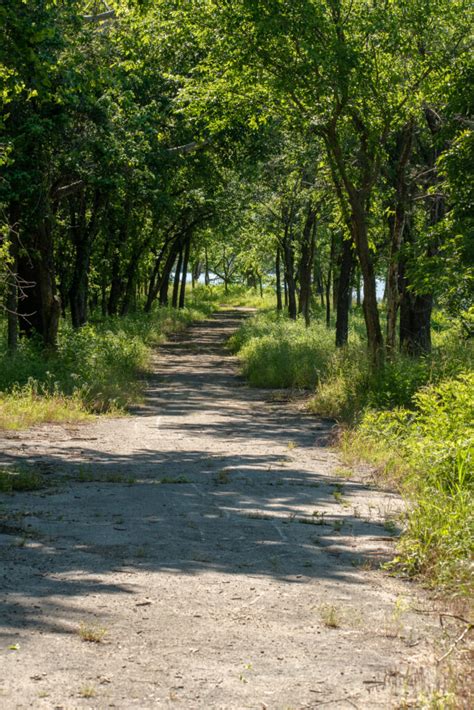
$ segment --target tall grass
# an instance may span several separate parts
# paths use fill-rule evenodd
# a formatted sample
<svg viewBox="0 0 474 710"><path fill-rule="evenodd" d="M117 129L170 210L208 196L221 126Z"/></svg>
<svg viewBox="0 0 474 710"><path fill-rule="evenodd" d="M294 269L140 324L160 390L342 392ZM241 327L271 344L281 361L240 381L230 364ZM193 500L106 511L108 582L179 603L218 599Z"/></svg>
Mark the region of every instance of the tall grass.
<svg viewBox="0 0 474 710"><path fill-rule="evenodd" d="M161 308L149 315L141 314L106 319L91 323L76 331L66 323L62 323L56 352L46 356L38 341L22 339L17 352L13 356L8 354L5 341L0 341L0 429L19 429L43 422L58 421L78 421L96 413L118 412L139 399L142 385L137 375L147 367L151 347L163 341L169 333L185 328L192 321L205 318L214 307L208 302L200 302L181 310Z"/></svg>
<svg viewBox="0 0 474 710"><path fill-rule="evenodd" d="M221 306L242 307L261 309L269 309L276 307L276 297L274 289L270 287L264 287L261 294L260 289L251 288L238 284L230 284L227 289L221 284L206 287L201 285L195 289L199 301L208 300L213 303Z"/></svg>
<svg viewBox="0 0 474 710"><path fill-rule="evenodd" d="M316 321L307 329L303 320L291 321L285 316L272 311L266 311L258 314L244 323L240 329L229 341L230 348L238 354L241 360L244 374L252 385L260 387L312 389L325 378L334 355L333 333L320 321ZM357 349L360 345L360 335L353 329L350 339L352 348Z"/></svg>
<svg viewBox="0 0 474 710"><path fill-rule="evenodd" d="M366 411L357 429L347 432L342 438L342 446L347 459L374 460L374 453L383 472L398 473L401 489L409 503L405 534L402 539L396 565L408 574L423 574L437 584L468 593L473 590L472 556L474 548L474 374L470 372L420 389L413 397L412 409L398 408L392 411Z"/></svg>

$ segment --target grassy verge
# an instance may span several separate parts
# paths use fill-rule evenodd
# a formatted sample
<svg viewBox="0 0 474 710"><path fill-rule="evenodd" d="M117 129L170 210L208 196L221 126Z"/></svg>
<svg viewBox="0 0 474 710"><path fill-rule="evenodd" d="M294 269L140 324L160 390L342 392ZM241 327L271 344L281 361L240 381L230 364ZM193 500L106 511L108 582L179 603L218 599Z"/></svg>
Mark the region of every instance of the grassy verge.
<svg viewBox="0 0 474 710"><path fill-rule="evenodd" d="M419 574L437 586L451 589L459 594L468 594L473 591L472 554L474 550L474 423L474 373L470 372L421 388L414 395L411 408L400 407L390 411L369 410L364 413L358 426L345 432L341 440L342 451L347 462L367 461L378 465L381 474L397 482L408 503L405 530L394 566L409 575Z"/></svg>
<svg viewBox="0 0 474 710"><path fill-rule="evenodd" d="M334 332L317 320L308 330L302 322L291 322L273 312L264 312L248 320L231 340L231 348L239 354L245 375L253 386L303 388L314 391L309 406L314 413L334 418L344 425L341 441L342 454L348 463L367 462L375 466L380 475L394 483L408 500L405 527L395 565L406 574L422 575L434 585L452 589L459 594L467 594L472 587L472 569L469 565L474 547L472 516L474 497L474 436L472 424L474 420L473 344L463 340L457 327L447 323L441 314L436 315L433 354L429 357L415 359L399 355L379 372L372 373L367 361L361 316L355 314L348 347L337 352L333 344Z"/></svg>
<svg viewBox="0 0 474 710"><path fill-rule="evenodd" d="M276 303L276 298L274 289L265 287L261 294L259 289L248 288L241 285L236 284L228 287L227 292L222 284L209 287L204 287L200 286L197 290L200 299L205 298L210 299L213 304L219 304L223 306L244 307L262 309L267 309L274 308Z"/></svg>
<svg viewBox="0 0 474 710"><path fill-rule="evenodd" d="M138 376L148 365L151 347L163 341L168 334L181 330L194 321L204 319L215 307L210 297L201 299L184 309L159 308L151 315L139 314L118 318L110 318L91 323L77 331L63 322L57 352L46 357L38 342L22 340L18 352L12 357L7 353L5 343L0 341L0 429L22 429L44 422L70 422L84 420L98 413L117 413L140 398L141 384Z"/></svg>

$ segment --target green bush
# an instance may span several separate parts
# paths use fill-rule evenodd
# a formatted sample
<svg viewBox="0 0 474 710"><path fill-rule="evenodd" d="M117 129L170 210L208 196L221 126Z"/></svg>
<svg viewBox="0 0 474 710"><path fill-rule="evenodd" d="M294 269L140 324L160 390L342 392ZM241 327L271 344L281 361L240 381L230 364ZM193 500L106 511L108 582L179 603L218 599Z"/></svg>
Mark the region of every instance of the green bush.
<svg viewBox="0 0 474 710"><path fill-rule="evenodd" d="M474 549L474 532L472 511L474 506L474 373L466 373L423 388L414 395L411 409L400 408L393 411L367 411L358 428L345 438L344 447L353 457L358 453L365 459L373 459L375 451L387 472L400 467L403 473L402 489L410 502L405 533L400 545L400 553L396 563L408 574L423 573L438 583L466 591L472 587L472 569L469 565Z"/></svg>
<svg viewBox="0 0 474 710"><path fill-rule="evenodd" d="M214 309L210 302L198 302L185 309L159 308L152 314L136 314L125 317L108 318L91 323L76 331L63 321L60 332L57 351L46 356L38 341L22 339L14 356L8 354L5 343L0 343L0 428L22 428L44 421L73 421L87 417L87 413L117 412L139 399L141 388L139 373L146 368L152 346L162 342L168 333L183 329L193 321L205 318Z"/></svg>
<svg viewBox="0 0 474 710"><path fill-rule="evenodd" d="M333 343L334 335L325 325L317 321L307 327L302 319L293 321L272 311L258 314L244 323L240 329L230 340L230 348L238 354L241 360L244 374L253 386L273 388L292 388L311 389L326 376L335 348Z"/></svg>

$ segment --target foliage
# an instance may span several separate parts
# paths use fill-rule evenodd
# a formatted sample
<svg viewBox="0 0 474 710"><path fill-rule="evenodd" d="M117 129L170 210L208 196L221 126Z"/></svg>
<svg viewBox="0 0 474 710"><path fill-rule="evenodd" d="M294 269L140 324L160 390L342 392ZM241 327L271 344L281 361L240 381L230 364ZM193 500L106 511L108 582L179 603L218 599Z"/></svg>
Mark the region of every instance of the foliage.
<svg viewBox="0 0 474 710"><path fill-rule="evenodd" d="M344 449L351 450L351 456L361 455L365 459L373 460L375 451L384 469L393 472L394 467L403 473L402 487L410 503L405 532L400 545L399 555L394 564L409 574L422 573L438 584L447 585L465 593L472 589L473 578L470 562L474 546L474 528L472 518L474 499L474 374L467 373L418 390L413 399L413 409L398 408L393 411L368 410L356 431L345 438Z"/></svg>
<svg viewBox="0 0 474 710"><path fill-rule="evenodd" d="M42 476L32 470L24 469L16 470L18 469L0 468L0 493L4 493L19 492L39 490L45 486L45 482Z"/></svg>
<svg viewBox="0 0 474 710"><path fill-rule="evenodd" d="M316 390L309 407L316 413L346 422L355 422L367 408L384 409L401 406L411 406L412 398L418 389L429 382L435 382L454 375L472 366L473 356L472 344L464 340L457 324L452 324L440 314L435 314L440 330L435 335L433 353L417 360L401 353L385 363L384 368L374 372L369 365L363 334L363 322L360 314L354 313L348 346L336 350L331 332L321 321L321 313L307 329L302 320L294 322L270 309L246 321L230 340L231 349L238 353L244 373L252 385L263 387L290 387Z"/></svg>
<svg viewBox="0 0 474 710"><path fill-rule="evenodd" d="M46 358L39 342L35 340L23 340L17 353L12 357L4 347L0 362L0 428L23 428L46 421L74 421L88 418L88 413L118 412L139 399L142 385L137 375L146 370L151 347L163 341L167 334L182 329L192 321L203 318L213 309L207 303L179 310L161 308L151 315L137 314L119 318L110 318L92 323L77 332L65 324L61 330L57 351Z"/></svg>
<svg viewBox="0 0 474 710"><path fill-rule="evenodd" d="M259 315L246 322L230 340L230 347L237 352L243 364L243 371L252 386L276 388L297 388L308 389L313 388L324 376L334 349L333 339L329 330L321 323L314 323L307 329L302 319L295 322L283 316L278 316L270 311Z"/></svg>

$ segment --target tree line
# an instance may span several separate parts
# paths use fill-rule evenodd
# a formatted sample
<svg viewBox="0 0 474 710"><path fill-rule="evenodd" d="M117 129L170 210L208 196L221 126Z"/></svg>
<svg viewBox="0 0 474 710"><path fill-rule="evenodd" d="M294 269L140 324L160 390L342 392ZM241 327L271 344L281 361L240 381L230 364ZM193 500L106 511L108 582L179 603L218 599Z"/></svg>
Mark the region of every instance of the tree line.
<svg viewBox="0 0 474 710"><path fill-rule="evenodd" d="M55 348L60 318L69 318L76 329L84 325L92 313L123 315L138 308L150 312L156 303L184 306L189 275L208 284L213 273L227 285L237 280L259 288L270 281L275 287L277 307L296 319L300 313L308 324L316 301L325 309L328 326L335 312L337 347L346 345L354 288L363 310L371 359L376 367L399 348L415 356L431 348L431 313L436 301L462 320L467 334L472 334L473 259L473 127L472 4L466 0L293 0L290 4L276 0L114 2L3 1L0 11L0 125L1 295L7 322L9 348L14 351L20 337L40 336L46 348ZM381 280L385 285L385 309L382 315L376 287Z"/></svg>

